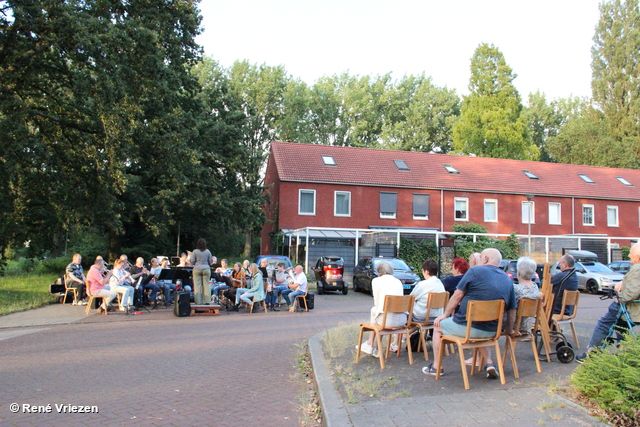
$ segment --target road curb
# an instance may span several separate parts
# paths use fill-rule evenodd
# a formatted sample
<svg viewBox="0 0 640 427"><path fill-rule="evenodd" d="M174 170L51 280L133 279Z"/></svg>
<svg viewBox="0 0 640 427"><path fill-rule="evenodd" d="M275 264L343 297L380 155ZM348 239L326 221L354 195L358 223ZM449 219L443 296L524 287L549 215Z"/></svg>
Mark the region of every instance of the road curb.
<svg viewBox="0 0 640 427"><path fill-rule="evenodd" d="M316 335L309 340L309 351L317 389L319 402L322 410L323 420L324 426L330 427L353 426L350 416L345 406L336 389L335 384L327 366L321 346L320 339L325 333L325 332Z"/></svg>

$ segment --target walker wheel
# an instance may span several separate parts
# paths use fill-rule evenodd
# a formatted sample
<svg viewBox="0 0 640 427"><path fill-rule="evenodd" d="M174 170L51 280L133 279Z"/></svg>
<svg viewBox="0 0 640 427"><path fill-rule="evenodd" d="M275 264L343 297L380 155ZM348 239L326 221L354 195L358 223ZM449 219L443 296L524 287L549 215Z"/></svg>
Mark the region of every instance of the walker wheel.
<svg viewBox="0 0 640 427"><path fill-rule="evenodd" d="M568 346L562 346L557 349L557 355L556 353L558 360L562 363L569 363L574 360L575 354L572 348Z"/></svg>
<svg viewBox="0 0 640 427"><path fill-rule="evenodd" d="M556 352L559 352L560 350L560 348L567 346L567 347L572 348L572 344L567 341L561 341L556 344Z"/></svg>

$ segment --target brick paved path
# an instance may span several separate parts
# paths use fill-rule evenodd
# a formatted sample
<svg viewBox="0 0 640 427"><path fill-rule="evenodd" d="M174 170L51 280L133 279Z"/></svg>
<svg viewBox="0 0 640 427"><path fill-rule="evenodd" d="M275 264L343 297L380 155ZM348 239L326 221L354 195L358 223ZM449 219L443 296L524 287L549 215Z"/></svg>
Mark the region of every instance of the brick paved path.
<svg viewBox="0 0 640 427"><path fill-rule="evenodd" d="M293 378L299 346L315 334L340 323L366 320L372 301L371 296L351 293L346 296L336 294L316 296L316 309L308 313L226 314L216 317L197 317L177 318L168 310L127 317L119 313L104 316L94 315L74 324L53 326L49 329L0 341L0 425L138 425L291 426L299 425L298 398L304 385L301 379ZM55 406L52 413L10 413L10 403L40 405L98 405L98 414L57 414ZM79 307L69 307L70 310L84 310Z"/></svg>

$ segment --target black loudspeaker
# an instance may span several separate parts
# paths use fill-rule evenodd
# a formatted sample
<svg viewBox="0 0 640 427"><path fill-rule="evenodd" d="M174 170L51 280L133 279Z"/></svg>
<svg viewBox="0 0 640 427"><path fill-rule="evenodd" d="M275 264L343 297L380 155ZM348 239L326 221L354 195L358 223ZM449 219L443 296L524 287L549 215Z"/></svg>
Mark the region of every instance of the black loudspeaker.
<svg viewBox="0 0 640 427"><path fill-rule="evenodd" d="M177 292L175 296L174 307L174 315L178 317L183 317L190 316L190 310L191 312L190 303L190 292Z"/></svg>
<svg viewBox="0 0 640 427"><path fill-rule="evenodd" d="M307 308L310 310L314 309L314 304L315 294L312 292L308 292L306 296Z"/></svg>

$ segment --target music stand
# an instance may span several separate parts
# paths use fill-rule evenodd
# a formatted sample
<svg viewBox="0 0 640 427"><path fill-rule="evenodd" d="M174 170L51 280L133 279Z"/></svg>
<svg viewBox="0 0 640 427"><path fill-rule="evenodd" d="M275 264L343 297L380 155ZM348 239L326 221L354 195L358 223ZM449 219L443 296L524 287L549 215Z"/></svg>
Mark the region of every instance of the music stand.
<svg viewBox="0 0 640 427"><path fill-rule="evenodd" d="M153 275L149 274L150 275L144 275L140 276L136 282L135 288L135 292L141 291L140 292L138 300L138 304L136 307L136 311L141 307L145 309L146 311L150 313L150 311L144 304L143 300L144 286L150 282L153 278ZM155 302L154 300L154 305L153 309L157 309L157 298Z"/></svg>

